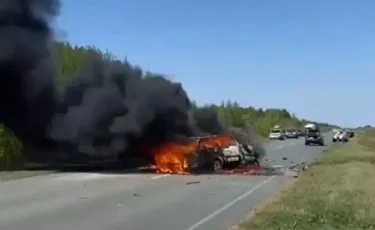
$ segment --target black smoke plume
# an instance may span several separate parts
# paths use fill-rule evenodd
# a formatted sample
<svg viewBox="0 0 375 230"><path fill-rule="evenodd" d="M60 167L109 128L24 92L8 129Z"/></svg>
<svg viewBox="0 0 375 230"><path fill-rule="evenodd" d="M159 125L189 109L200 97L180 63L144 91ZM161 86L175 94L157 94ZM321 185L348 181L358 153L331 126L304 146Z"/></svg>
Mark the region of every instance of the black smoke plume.
<svg viewBox="0 0 375 230"><path fill-rule="evenodd" d="M93 51L86 54L83 65L74 80L64 88L62 96L58 97L54 85L56 62L52 56L54 43L50 24L59 12L60 2L56 0L0 0L0 120L25 141L39 147L48 145L53 151L48 151L49 157L67 160L76 159L94 159L115 158L120 155L137 153L139 143L153 146L164 141L188 137L201 133L221 133L223 129L218 120L216 113L211 110L196 110L193 114L194 122L190 121L188 113L191 107L187 94L179 83L174 83L159 75L147 76L139 69L132 66L128 63L105 58L100 53Z"/></svg>
<svg viewBox="0 0 375 230"><path fill-rule="evenodd" d="M45 131L54 112L56 103L55 93L53 85L53 80L54 70L51 57L51 30L49 26L49 21L58 13L59 5L59 1L47 0L1 0L0 3L0 112L0 121L4 123L17 134L26 140L34 141L39 141L45 137Z"/></svg>
<svg viewBox="0 0 375 230"><path fill-rule="evenodd" d="M222 133L226 130L219 120L218 117L216 110L213 108L208 107L206 108L198 108L193 110L192 112L192 116L193 124L199 129L198 133L200 131L207 134L218 134Z"/></svg>

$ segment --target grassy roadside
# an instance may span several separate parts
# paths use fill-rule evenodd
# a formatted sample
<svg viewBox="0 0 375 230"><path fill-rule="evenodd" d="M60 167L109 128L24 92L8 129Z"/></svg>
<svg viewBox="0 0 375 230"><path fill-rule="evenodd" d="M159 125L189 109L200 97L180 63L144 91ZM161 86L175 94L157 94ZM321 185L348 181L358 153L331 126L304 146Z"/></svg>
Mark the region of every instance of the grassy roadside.
<svg viewBox="0 0 375 230"><path fill-rule="evenodd" d="M299 230L320 229L324 230L335 229L351 229L356 230L375 229L375 135L375 128L359 131L356 137L346 144L338 144L329 149L306 171L291 185L284 187L277 196L272 198L271 201L260 206L260 210L254 213L246 220L235 227L242 230L275 230L279 229L288 230Z"/></svg>
<svg viewBox="0 0 375 230"><path fill-rule="evenodd" d="M5 181L30 177L44 175L50 174L55 172L54 171L30 170L16 170L14 171L0 171L0 182Z"/></svg>

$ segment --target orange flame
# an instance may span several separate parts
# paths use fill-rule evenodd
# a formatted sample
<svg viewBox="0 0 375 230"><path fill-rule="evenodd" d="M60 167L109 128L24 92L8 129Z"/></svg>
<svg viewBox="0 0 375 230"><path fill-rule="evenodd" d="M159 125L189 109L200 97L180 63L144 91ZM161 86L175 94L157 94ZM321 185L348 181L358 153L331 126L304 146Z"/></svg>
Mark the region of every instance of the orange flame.
<svg viewBox="0 0 375 230"><path fill-rule="evenodd" d="M217 136L213 136L203 137L198 140L200 141L176 142L166 142L154 149L153 154L156 166L159 172L164 173L185 173L188 167L187 162L187 156L193 152L198 148L203 147L208 148L223 147L229 145L233 139L229 136L225 135L219 135Z"/></svg>
<svg viewBox="0 0 375 230"><path fill-rule="evenodd" d="M232 137L231 137L227 135L219 135L215 136L210 136L201 138L200 141L199 146L204 147L210 148L217 147L223 147L227 146L233 141Z"/></svg>
<svg viewBox="0 0 375 230"><path fill-rule="evenodd" d="M196 143L191 142L187 143L173 142L166 142L158 148L153 151L155 163L157 168L159 172L166 173L181 173L186 171L187 165L186 159L186 155L194 151Z"/></svg>

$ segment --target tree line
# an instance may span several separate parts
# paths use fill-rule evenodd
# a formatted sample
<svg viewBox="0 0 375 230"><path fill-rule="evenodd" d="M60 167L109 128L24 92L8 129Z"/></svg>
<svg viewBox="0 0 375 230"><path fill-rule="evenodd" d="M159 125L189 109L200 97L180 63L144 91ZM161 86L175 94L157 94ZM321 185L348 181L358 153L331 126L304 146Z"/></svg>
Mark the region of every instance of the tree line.
<svg viewBox="0 0 375 230"><path fill-rule="evenodd" d="M255 108L251 106L245 107L241 106L237 101L227 100L219 104L214 104L199 106L193 101L192 110L199 108L210 108L216 110L222 123L229 127L235 127L257 133L262 136L266 136L272 127L278 125L284 128L300 128L306 123L311 122L297 117L292 113L284 109L269 109ZM76 73L82 65L85 53L95 51L107 59L116 59L110 52L103 52L92 46L81 46L73 45L67 42L56 42L57 75L55 80L57 88L61 88L73 79ZM12 131L7 129L2 125L0 125L0 170L3 168L8 168L14 165L22 164L23 160L22 149L22 141L13 135ZM324 128L332 127L332 125L326 123L314 122ZM138 65L133 67L139 69ZM146 72L147 75L152 73Z"/></svg>

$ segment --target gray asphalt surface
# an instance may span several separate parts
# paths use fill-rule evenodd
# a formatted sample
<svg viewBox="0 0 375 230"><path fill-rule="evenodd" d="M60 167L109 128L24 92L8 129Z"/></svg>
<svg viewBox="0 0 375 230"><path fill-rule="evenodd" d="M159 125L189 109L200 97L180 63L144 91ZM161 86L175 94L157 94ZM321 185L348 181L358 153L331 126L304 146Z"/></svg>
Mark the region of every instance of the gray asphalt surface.
<svg viewBox="0 0 375 230"><path fill-rule="evenodd" d="M146 174L110 174L88 173L68 173L64 174L50 175L17 180L0 183L0 229L11 230L124 230L226 230L246 215L253 206L260 203L271 195L282 184L289 178L285 176L255 176L233 175L168 175ZM266 145L268 164L279 165L288 165L305 161L309 161L318 155L326 147L314 146L304 146L303 138L281 141L273 141ZM330 136L326 134L326 144L330 145ZM283 157L289 158L283 161ZM192 184L188 182L197 182Z"/></svg>

